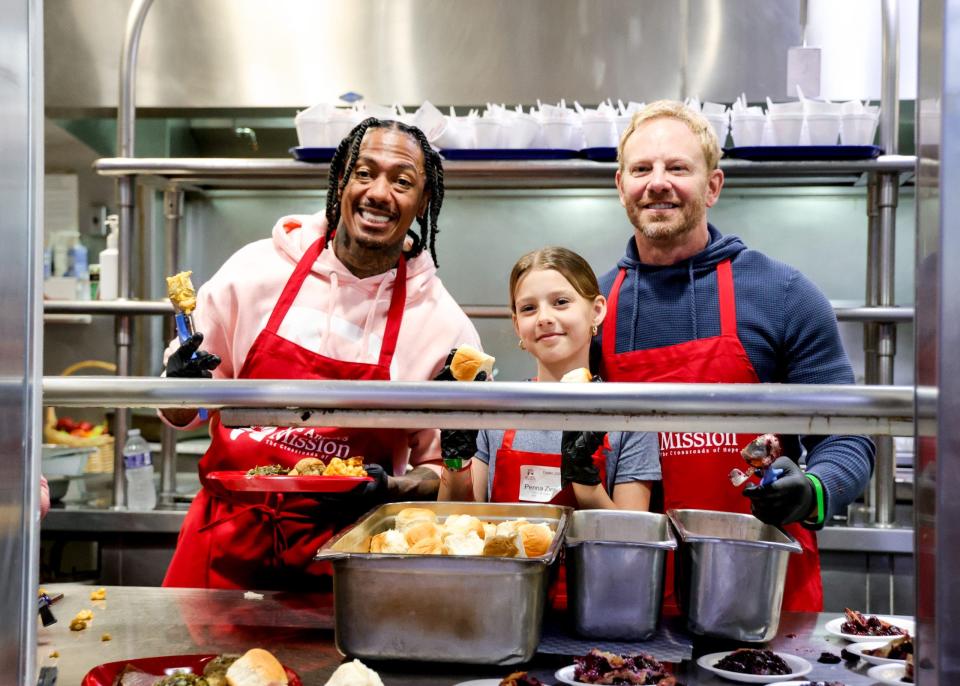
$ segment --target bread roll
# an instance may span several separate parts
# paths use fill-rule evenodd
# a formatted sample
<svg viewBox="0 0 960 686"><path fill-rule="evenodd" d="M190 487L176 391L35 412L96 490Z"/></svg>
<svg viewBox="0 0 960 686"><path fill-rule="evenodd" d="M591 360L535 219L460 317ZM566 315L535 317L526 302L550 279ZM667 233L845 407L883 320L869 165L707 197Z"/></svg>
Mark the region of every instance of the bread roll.
<svg viewBox="0 0 960 686"><path fill-rule="evenodd" d="M473 381L480 372L485 372L488 378L492 378L493 367L495 358L480 351L467 344L463 344L458 347L450 364L450 370L455 379L459 381Z"/></svg>
<svg viewBox="0 0 960 686"><path fill-rule="evenodd" d="M516 534L521 526L528 524L527 519L521 518L514 520L503 521L497 524L496 535L501 536L511 536Z"/></svg>
<svg viewBox="0 0 960 686"><path fill-rule="evenodd" d="M456 534L465 534L472 531L476 533L479 538L483 539L485 537L484 524L477 518L470 515L451 515L446 518L443 524L445 535Z"/></svg>
<svg viewBox="0 0 960 686"><path fill-rule="evenodd" d="M443 547L441 539L437 537L432 538L425 538L420 540L406 551L410 554L421 554L438 555L443 553Z"/></svg>
<svg viewBox="0 0 960 686"><path fill-rule="evenodd" d="M286 673L280 662L268 651L259 648L255 648L248 651L231 665L226 672L226 680L229 686L285 686L288 682Z"/></svg>
<svg viewBox="0 0 960 686"><path fill-rule="evenodd" d="M288 474L289 476L308 475L321 475L326 467L323 461L317 458L303 458L297 462L292 470Z"/></svg>
<svg viewBox="0 0 960 686"><path fill-rule="evenodd" d="M449 555L483 555L485 546L484 542L476 532L472 530L466 533L457 533L449 534L443 541L443 553Z"/></svg>
<svg viewBox="0 0 960 686"><path fill-rule="evenodd" d="M402 532L421 521L436 522L437 516L434 511L426 508L413 507L406 508L398 512L395 518L395 528Z"/></svg>
<svg viewBox="0 0 960 686"><path fill-rule="evenodd" d="M581 367L570 371L563 375L560 381L566 383L570 382L577 383L588 383L592 381L593 377L588 368Z"/></svg>
<svg viewBox="0 0 960 686"><path fill-rule="evenodd" d="M325 686L384 686L382 681L377 673L370 669L359 660L354 660L351 662L341 664L326 683Z"/></svg>
<svg viewBox="0 0 960 686"><path fill-rule="evenodd" d="M483 556L508 557L525 557L522 540L518 534L501 536L494 536L485 540L483 551Z"/></svg>
<svg viewBox="0 0 960 686"><path fill-rule="evenodd" d="M534 524L529 523L520 526L518 530L521 537L523 546L527 557L538 557L545 554L549 548L553 538L553 532L547 524L543 523Z"/></svg>
<svg viewBox="0 0 960 686"><path fill-rule="evenodd" d="M485 521L482 525L484 530L483 538L486 539L496 536L496 525Z"/></svg>
<svg viewBox="0 0 960 686"><path fill-rule="evenodd" d="M442 531L440 526L433 522L425 521L418 521L403 532L407 542L411 547L423 539L441 538Z"/></svg>
<svg viewBox="0 0 960 686"><path fill-rule="evenodd" d="M391 529L371 537L370 548L370 553L400 554L407 553L409 545L404 535L395 529Z"/></svg>

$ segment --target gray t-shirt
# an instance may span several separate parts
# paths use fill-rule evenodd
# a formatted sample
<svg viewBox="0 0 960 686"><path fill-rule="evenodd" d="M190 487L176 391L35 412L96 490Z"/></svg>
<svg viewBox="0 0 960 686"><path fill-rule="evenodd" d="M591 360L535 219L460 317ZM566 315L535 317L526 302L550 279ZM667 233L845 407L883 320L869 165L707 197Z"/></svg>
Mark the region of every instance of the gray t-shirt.
<svg viewBox="0 0 960 686"><path fill-rule="evenodd" d="M641 432L609 432L610 450L606 456L607 492L612 495L614 485L637 481L655 481L661 479L658 438L657 433ZM520 451L554 454L560 453L562 431L517 430L512 447ZM488 464L487 495L488 501L491 494L497 452L503 443L504 430L480 430L477 440L477 458Z"/></svg>

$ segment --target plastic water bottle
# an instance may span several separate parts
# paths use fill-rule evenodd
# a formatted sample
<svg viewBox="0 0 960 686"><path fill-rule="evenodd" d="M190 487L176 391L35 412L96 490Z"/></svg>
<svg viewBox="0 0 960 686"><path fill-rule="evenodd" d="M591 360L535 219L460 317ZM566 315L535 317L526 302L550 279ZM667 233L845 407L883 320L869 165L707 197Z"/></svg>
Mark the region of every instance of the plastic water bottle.
<svg viewBox="0 0 960 686"><path fill-rule="evenodd" d="M127 509L141 511L152 510L156 507L157 497L153 475L154 473L149 445L141 436L139 429L130 429L123 451L127 490Z"/></svg>

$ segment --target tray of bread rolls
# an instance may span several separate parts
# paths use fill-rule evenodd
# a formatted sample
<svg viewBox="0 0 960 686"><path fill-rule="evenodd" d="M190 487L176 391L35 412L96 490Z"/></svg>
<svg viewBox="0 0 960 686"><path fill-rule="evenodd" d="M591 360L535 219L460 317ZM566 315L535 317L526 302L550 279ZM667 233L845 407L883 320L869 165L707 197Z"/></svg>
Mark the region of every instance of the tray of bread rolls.
<svg viewBox="0 0 960 686"><path fill-rule="evenodd" d="M454 662L478 664L515 664L531 660L539 643L547 590L572 509L555 505L448 502L388 503L370 512L353 526L324 544L316 558L332 562L334 571L335 637L339 651L360 658Z"/></svg>

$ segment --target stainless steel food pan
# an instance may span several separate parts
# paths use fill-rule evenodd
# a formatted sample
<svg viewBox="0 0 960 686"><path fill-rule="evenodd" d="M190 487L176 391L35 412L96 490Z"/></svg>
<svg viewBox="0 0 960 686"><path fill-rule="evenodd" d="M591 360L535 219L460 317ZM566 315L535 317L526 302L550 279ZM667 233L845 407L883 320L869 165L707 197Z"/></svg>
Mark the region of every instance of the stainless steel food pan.
<svg viewBox="0 0 960 686"><path fill-rule="evenodd" d="M627 639L642 640L650 637L655 631L662 601L664 563L667 551L677 548L668 519L662 514L608 510L582 510L573 513L565 542L569 609L577 632L587 638Z"/></svg>
<svg viewBox="0 0 960 686"><path fill-rule="evenodd" d="M504 665L530 661L539 643L550 566L556 559L568 521L569 508L547 505L443 502L425 503L390 503L370 512L351 529L326 542L316 557L332 561L334 569L335 639L339 651L360 658L453 662ZM470 514L485 521L498 522L522 517L535 522L547 521L557 532L546 555L535 558L377 554L362 552L371 536L393 527L396 513L409 506L433 508L441 518L451 514Z"/></svg>
<svg viewBox="0 0 960 686"><path fill-rule="evenodd" d="M688 628L694 633L751 642L767 642L777 634L787 565L790 554L801 553L801 547L793 538L776 527L763 523L751 515L688 509L667 511L680 539L676 584L682 608L687 616Z"/></svg>

